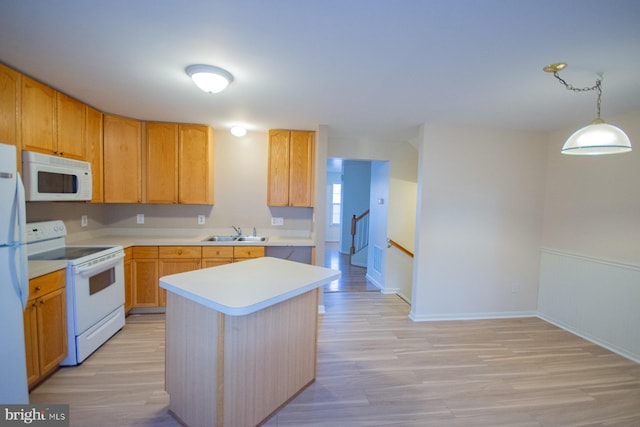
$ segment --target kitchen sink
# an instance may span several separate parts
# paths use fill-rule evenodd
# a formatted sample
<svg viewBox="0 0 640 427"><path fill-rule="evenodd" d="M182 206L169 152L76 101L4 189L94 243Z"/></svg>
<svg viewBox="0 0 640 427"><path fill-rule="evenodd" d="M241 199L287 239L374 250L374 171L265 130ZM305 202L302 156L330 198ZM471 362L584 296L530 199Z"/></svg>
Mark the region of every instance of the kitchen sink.
<svg viewBox="0 0 640 427"><path fill-rule="evenodd" d="M269 237L263 236L225 236L215 235L202 240L203 242L207 241L216 242L231 242L235 241L240 242L260 242L267 241Z"/></svg>
<svg viewBox="0 0 640 427"><path fill-rule="evenodd" d="M208 238L206 238L203 240L201 241L210 241L214 242L221 241L236 241L234 240L238 237L236 236L212 236Z"/></svg>
<svg viewBox="0 0 640 427"><path fill-rule="evenodd" d="M262 236L240 236L236 238L236 241L244 242L242 241L255 242L266 241L268 237Z"/></svg>

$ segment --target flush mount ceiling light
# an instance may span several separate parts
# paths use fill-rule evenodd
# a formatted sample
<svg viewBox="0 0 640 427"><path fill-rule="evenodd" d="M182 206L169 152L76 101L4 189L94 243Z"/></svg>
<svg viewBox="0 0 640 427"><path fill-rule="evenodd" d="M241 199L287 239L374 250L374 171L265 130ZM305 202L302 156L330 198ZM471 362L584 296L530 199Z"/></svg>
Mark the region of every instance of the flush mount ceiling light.
<svg viewBox="0 0 640 427"><path fill-rule="evenodd" d="M231 134L237 137L241 137L246 135L247 131L244 127L238 126L234 126L230 128L230 130Z"/></svg>
<svg viewBox="0 0 640 427"><path fill-rule="evenodd" d="M602 76L600 76L593 87L580 88L576 88L569 84L559 76L559 72L568 66L566 63L557 63L543 67L544 72L553 73L554 77L569 90L576 92L580 92L597 90L597 116L590 124L576 131L566 141L561 151L563 154L582 155L599 155L621 153L628 152L632 150L631 144L629 138L620 128L606 123L601 119L600 113L602 89L601 88Z"/></svg>
<svg viewBox="0 0 640 427"><path fill-rule="evenodd" d="M199 88L204 91L210 93L218 93L225 89L233 80L233 76L227 71L221 68L209 65L201 64L195 64L187 67L185 71Z"/></svg>

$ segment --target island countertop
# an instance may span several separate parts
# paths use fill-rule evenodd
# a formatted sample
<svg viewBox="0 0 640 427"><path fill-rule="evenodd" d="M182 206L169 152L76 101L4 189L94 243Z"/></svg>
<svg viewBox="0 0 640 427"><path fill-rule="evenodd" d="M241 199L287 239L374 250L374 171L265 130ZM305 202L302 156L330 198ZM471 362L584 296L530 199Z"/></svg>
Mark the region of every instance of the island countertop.
<svg viewBox="0 0 640 427"><path fill-rule="evenodd" d="M312 290L340 277L340 271L272 257L263 257L224 265L160 277L160 287L204 306L228 315L236 316L247 315Z"/></svg>

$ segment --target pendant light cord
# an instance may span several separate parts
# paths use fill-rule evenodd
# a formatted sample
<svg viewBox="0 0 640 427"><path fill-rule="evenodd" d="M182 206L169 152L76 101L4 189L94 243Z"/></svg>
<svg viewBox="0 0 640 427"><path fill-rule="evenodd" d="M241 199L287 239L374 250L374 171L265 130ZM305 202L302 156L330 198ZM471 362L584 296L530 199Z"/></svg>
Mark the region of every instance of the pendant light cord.
<svg viewBox="0 0 640 427"><path fill-rule="evenodd" d="M600 119L601 111L601 98L602 92L601 83L602 79L597 79L595 85L591 87L579 88L574 87L573 85L569 84L563 79L559 76L559 72L554 70L553 74L555 78L569 90L576 92L585 92L590 91L597 90L598 95L597 96L597 119Z"/></svg>

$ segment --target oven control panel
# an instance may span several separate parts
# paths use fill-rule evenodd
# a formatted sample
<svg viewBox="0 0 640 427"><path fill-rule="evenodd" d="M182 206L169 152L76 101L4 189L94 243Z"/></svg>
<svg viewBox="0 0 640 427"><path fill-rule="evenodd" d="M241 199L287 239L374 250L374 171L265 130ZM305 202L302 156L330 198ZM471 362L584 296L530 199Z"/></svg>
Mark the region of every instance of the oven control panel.
<svg viewBox="0 0 640 427"><path fill-rule="evenodd" d="M29 243L58 238L66 236L66 228L63 221L59 220L55 220L53 221L35 222L26 224L26 237L27 243Z"/></svg>

